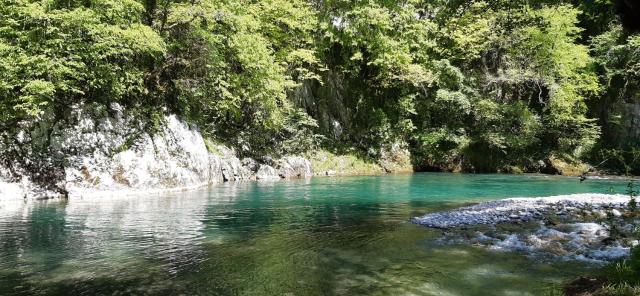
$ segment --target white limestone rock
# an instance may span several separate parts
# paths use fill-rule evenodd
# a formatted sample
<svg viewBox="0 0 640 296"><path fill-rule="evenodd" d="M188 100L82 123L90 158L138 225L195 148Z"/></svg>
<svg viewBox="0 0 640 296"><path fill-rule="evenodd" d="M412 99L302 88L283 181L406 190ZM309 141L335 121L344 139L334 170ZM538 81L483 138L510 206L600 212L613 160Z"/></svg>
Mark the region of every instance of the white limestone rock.
<svg viewBox="0 0 640 296"><path fill-rule="evenodd" d="M8 171L5 167L0 167L0 201L4 199L19 199L24 197L25 193L25 184L17 182L12 182L9 176Z"/></svg>
<svg viewBox="0 0 640 296"><path fill-rule="evenodd" d="M239 159L235 150L222 146L215 146L215 154L209 151L199 130L174 115L166 115L160 125L152 130L118 104L112 103L108 108L98 105L85 106L81 105L74 106L70 115L63 120L56 120L50 116L38 122L23 122L14 136L5 133L0 136L14 138L10 141L0 141L0 159L21 159L10 168L0 172L0 198L46 198L66 196L71 197L82 196L89 197L140 194L192 189L219 182L258 179L273 179L312 176L311 162L301 157L287 157L274 161L275 165L262 164L251 158ZM10 170L14 178L7 178Z"/></svg>
<svg viewBox="0 0 640 296"><path fill-rule="evenodd" d="M258 170L256 174L256 179L261 180L278 180L281 178L278 174L278 171L269 165L263 164L261 165L260 165Z"/></svg>
<svg viewBox="0 0 640 296"><path fill-rule="evenodd" d="M621 217L622 215L622 214L619 210L615 209L614 208L611 212L611 214L615 217Z"/></svg>
<svg viewBox="0 0 640 296"><path fill-rule="evenodd" d="M75 156L69 156L70 163L76 164L65 168L65 189L72 195L92 195L99 191L111 192L115 190L136 191L167 189L189 189L204 186L220 180L218 171L222 165L207 151L204 140L198 130L173 115L166 116L159 132L153 135L135 130L135 124L133 132L141 133L136 140L128 145L126 135L131 124L124 115L120 114L114 117L96 119L100 128L88 128L95 125L85 118L81 119L80 131L74 136L62 137L62 142L68 146L77 143L86 143L75 150L90 152ZM74 137L79 138L81 142L71 141ZM72 131L62 131L67 135L72 135ZM115 131L114 127L118 127L114 134L108 131Z"/></svg>
<svg viewBox="0 0 640 296"><path fill-rule="evenodd" d="M313 176L313 170L310 161L304 158L295 156L290 156L288 157L284 157L277 161L278 165L278 169L280 177L285 178L307 178Z"/></svg>

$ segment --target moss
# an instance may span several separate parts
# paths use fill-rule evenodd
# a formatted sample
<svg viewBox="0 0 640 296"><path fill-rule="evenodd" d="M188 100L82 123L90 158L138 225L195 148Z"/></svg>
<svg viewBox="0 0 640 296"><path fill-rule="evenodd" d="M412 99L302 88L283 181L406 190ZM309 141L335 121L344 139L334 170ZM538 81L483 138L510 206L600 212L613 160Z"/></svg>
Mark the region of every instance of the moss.
<svg viewBox="0 0 640 296"><path fill-rule="evenodd" d="M220 144L219 144L210 138L205 138L204 140L207 151L215 155L217 155L219 156L223 154L220 149Z"/></svg>
<svg viewBox="0 0 640 296"><path fill-rule="evenodd" d="M524 172L524 171L521 167L517 166L515 166L509 165L511 166L506 166L501 169L500 170L501 173L518 174L523 174Z"/></svg>
<svg viewBox="0 0 640 296"><path fill-rule="evenodd" d="M559 174L567 176L579 176L589 171L589 166L579 161L563 157L550 156L548 160L548 164L553 170Z"/></svg>
<svg viewBox="0 0 640 296"><path fill-rule="evenodd" d="M115 149L116 154L117 153L124 152L130 149L135 143L138 138L137 134L136 136L130 136L126 138L124 143Z"/></svg>
<svg viewBox="0 0 640 296"><path fill-rule="evenodd" d="M372 175L383 174L385 171L381 166L372 161L366 160L355 155L349 154L337 155L324 150L307 153L306 157L309 159L316 174L354 175Z"/></svg>

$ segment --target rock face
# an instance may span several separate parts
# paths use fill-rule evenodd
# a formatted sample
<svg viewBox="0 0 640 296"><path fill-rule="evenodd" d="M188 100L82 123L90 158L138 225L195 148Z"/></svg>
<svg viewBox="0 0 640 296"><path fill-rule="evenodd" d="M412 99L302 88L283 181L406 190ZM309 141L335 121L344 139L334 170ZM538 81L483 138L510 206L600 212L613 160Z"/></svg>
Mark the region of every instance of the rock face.
<svg viewBox="0 0 640 296"><path fill-rule="evenodd" d="M292 178L309 177L313 176L313 172L310 161L304 158L292 156L293 157L285 157L277 162L278 171L278 175L283 178Z"/></svg>
<svg viewBox="0 0 640 296"><path fill-rule="evenodd" d="M24 196L24 186L17 182L12 182L9 176L8 172L6 168L0 167L0 197Z"/></svg>
<svg viewBox="0 0 640 296"><path fill-rule="evenodd" d="M272 167L268 165L264 164L265 165L261 165L256 173L256 179L259 180L276 180L281 178L278 174L277 170Z"/></svg>
<svg viewBox="0 0 640 296"><path fill-rule="evenodd" d="M627 139L631 141L640 141L640 98L636 98L628 103L622 104L621 109L623 117L623 121L619 131L621 139Z"/></svg>
<svg viewBox="0 0 640 296"><path fill-rule="evenodd" d="M76 150L87 150L88 153L68 157L71 165L65 168L65 190L71 195L83 195L83 190L95 191L126 190L131 189L140 190L175 189L199 187L220 180L220 162L210 158L202 137L198 131L179 120L176 116L170 115L165 118L165 123L156 134L142 133L135 143L129 147L120 145L122 151L118 152L115 146L100 146L101 142L91 140L96 139L107 139L109 143L118 143L122 145L124 138L115 133L110 133L105 129L79 131L75 139L70 132L68 136L61 139L67 147L76 146ZM82 143L90 143L92 149L87 149Z"/></svg>
<svg viewBox="0 0 640 296"><path fill-rule="evenodd" d="M411 155L408 148L408 144L405 142L396 142L394 143L387 146L389 147L384 147L381 149L380 164L385 171L391 173L404 173L413 171L413 166L411 162Z"/></svg>
<svg viewBox="0 0 640 296"><path fill-rule="evenodd" d="M35 123L24 123L12 134L4 132L0 141L0 198L46 198L66 196L70 197L151 193L190 189L221 182L254 179L274 179L312 176L310 162L300 157L286 157L275 161L277 169L250 159L239 160L233 150L222 146L216 147L217 153L210 153L198 128L188 124L174 115L166 115L156 128L150 128L127 112L119 104L113 104L108 108L93 106L76 106L71 115L60 121L50 117Z"/></svg>

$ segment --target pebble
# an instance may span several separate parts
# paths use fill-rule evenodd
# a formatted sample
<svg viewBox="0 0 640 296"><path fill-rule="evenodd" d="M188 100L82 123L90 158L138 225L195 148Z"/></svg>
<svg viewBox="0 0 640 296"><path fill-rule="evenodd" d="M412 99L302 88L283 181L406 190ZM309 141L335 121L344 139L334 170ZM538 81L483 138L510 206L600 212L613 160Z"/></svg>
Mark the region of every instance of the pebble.
<svg viewBox="0 0 640 296"><path fill-rule="evenodd" d="M619 210L615 209L614 208L611 212L613 216L617 217L621 217L622 215L622 214Z"/></svg>
<svg viewBox="0 0 640 296"><path fill-rule="evenodd" d="M606 218L607 216L607 215L604 211L600 210L596 211L595 210L596 215L600 218Z"/></svg>

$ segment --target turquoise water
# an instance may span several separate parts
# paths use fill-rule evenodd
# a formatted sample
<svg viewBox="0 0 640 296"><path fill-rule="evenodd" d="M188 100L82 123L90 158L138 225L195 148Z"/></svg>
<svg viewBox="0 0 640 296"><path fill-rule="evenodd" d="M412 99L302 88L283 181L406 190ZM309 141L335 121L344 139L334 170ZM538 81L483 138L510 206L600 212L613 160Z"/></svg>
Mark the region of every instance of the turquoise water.
<svg viewBox="0 0 640 296"><path fill-rule="evenodd" d="M416 174L366 177L318 178L267 183L249 182L226 183L200 191L159 196L34 202L28 203L7 201L0 203L0 295L334 295L539 295L551 286L597 267L583 262L563 262L541 261L523 254L492 251L473 246L442 244L442 232L407 223L409 218L475 201L520 196L543 196L574 193L624 193L625 181L591 180L581 183L576 178L524 175L477 175L420 173Z"/></svg>

